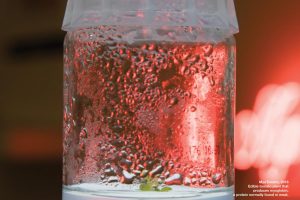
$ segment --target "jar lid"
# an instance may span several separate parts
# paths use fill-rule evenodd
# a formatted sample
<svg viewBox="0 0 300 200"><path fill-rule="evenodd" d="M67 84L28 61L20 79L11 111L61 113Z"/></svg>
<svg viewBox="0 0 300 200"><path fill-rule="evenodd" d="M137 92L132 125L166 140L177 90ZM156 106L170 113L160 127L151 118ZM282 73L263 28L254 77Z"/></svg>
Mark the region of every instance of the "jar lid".
<svg viewBox="0 0 300 200"><path fill-rule="evenodd" d="M62 29L66 31L71 31L79 28L92 27L102 25L142 26L153 27L157 27L166 26L170 27L175 26L190 26L199 28L205 31L217 31L229 36L234 34L239 31L233 0L68 0L65 16L63 23Z"/></svg>

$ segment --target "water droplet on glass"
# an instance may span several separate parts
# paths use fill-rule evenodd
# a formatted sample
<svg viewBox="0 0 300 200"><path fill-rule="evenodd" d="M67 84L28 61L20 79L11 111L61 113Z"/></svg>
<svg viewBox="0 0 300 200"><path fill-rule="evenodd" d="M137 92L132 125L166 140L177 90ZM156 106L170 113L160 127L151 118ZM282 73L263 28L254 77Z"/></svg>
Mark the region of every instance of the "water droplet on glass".
<svg viewBox="0 0 300 200"><path fill-rule="evenodd" d="M222 176L221 173L215 173L212 177L212 182L215 184L219 184L221 180Z"/></svg>
<svg viewBox="0 0 300 200"><path fill-rule="evenodd" d="M199 179L199 184L202 185L206 183L207 179L208 178L202 177Z"/></svg>
<svg viewBox="0 0 300 200"><path fill-rule="evenodd" d="M183 183L184 185L189 186L191 183L191 179L187 177L185 177Z"/></svg>
<svg viewBox="0 0 300 200"><path fill-rule="evenodd" d="M129 173L128 171L124 170L122 171L122 175L120 179L120 182L126 184L131 184L133 181L135 177L135 174Z"/></svg>
<svg viewBox="0 0 300 200"><path fill-rule="evenodd" d="M181 174L177 173L170 176L170 177L165 180L165 184L168 185L181 185L183 180L183 178Z"/></svg>
<svg viewBox="0 0 300 200"><path fill-rule="evenodd" d="M176 97L172 97L174 98L171 98L169 102L171 106L176 105L178 103L178 99Z"/></svg>
<svg viewBox="0 0 300 200"><path fill-rule="evenodd" d="M104 171L105 175L110 176L115 176L116 174L113 168L108 168L110 169L105 169Z"/></svg>
<svg viewBox="0 0 300 200"><path fill-rule="evenodd" d="M154 176L158 174L161 174L163 172L164 168L164 167L160 165L158 166L154 169L151 171L150 171L149 175L153 177Z"/></svg>
<svg viewBox="0 0 300 200"><path fill-rule="evenodd" d="M140 177L146 177L148 175L149 171L147 170L143 170L141 174L140 173Z"/></svg>
<svg viewBox="0 0 300 200"><path fill-rule="evenodd" d="M192 112L194 112L198 109L194 106L191 106L190 111Z"/></svg>

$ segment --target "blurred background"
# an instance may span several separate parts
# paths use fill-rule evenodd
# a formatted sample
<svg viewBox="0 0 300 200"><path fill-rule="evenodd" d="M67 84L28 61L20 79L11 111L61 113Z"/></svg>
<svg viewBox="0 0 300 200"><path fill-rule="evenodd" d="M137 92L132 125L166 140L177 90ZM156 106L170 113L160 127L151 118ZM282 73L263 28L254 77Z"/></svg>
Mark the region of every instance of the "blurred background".
<svg viewBox="0 0 300 200"><path fill-rule="evenodd" d="M57 200L61 199L61 167L62 103L62 49L64 34L60 29L67 0L1 0L0 5L0 21L1 25L0 38L0 195L1 199L14 200ZM289 82L300 82L300 0L235 0L240 29L240 33L236 36L237 42L237 114L246 109L253 110L257 95L261 89L270 84L284 85ZM253 183L257 183L262 171L258 166L250 164L242 170L237 170L236 177L236 193L248 192L247 185ZM300 199L300 194L298 190L300 182L300 164L296 162L289 165L286 175L290 182L290 199ZM300 106L295 108L294 114L300 112ZM264 104L268 105L268 97L263 98Z"/></svg>
<svg viewBox="0 0 300 200"><path fill-rule="evenodd" d="M0 199L13 200L57 200L61 199L61 161L62 107L62 47L64 35L60 28L63 17L66 1L58 0L0 0L0 21L1 25L0 38Z"/></svg>

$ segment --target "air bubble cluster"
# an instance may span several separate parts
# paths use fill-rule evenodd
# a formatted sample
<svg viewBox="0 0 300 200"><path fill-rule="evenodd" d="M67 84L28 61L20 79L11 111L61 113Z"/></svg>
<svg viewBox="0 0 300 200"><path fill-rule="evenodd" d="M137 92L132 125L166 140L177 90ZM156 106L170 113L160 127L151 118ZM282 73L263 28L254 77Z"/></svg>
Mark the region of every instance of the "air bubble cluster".
<svg viewBox="0 0 300 200"><path fill-rule="evenodd" d="M221 80L217 73L224 58L218 57L218 51L224 51L223 45L206 44L159 42L144 41L131 44L118 40L120 33L112 27L101 27L87 31L79 31L69 36L66 40L70 40L65 47L65 73L64 78L65 84L64 137L64 183L69 184L85 182L99 182L105 184L117 182L124 184L140 183L145 176L157 177L164 183L168 185L183 185L197 187L213 187L217 185L224 185L224 174L220 173L222 165L208 165L204 162L194 162L189 161L190 156L183 153L186 144L181 143L180 136L189 134L179 121L185 113L195 113L200 112L201 102L194 100L198 94L196 88L207 82L207 90L214 94Z"/></svg>

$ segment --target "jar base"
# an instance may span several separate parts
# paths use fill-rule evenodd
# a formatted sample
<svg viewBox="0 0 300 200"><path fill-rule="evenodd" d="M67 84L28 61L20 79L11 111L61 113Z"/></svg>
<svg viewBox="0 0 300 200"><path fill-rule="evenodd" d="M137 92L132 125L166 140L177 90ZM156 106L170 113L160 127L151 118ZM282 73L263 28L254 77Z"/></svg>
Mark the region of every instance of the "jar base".
<svg viewBox="0 0 300 200"><path fill-rule="evenodd" d="M115 187L108 186L97 184L79 184L81 185L64 186L63 191L63 200L127 200L141 200L147 199L152 200L156 199L163 200L173 199L196 200L204 200L202 199L211 200L233 200L233 186L229 187L215 188L211 189L193 188L188 187L184 186L171 186L173 191L165 192L142 192L139 190L137 185L126 185L120 184Z"/></svg>

